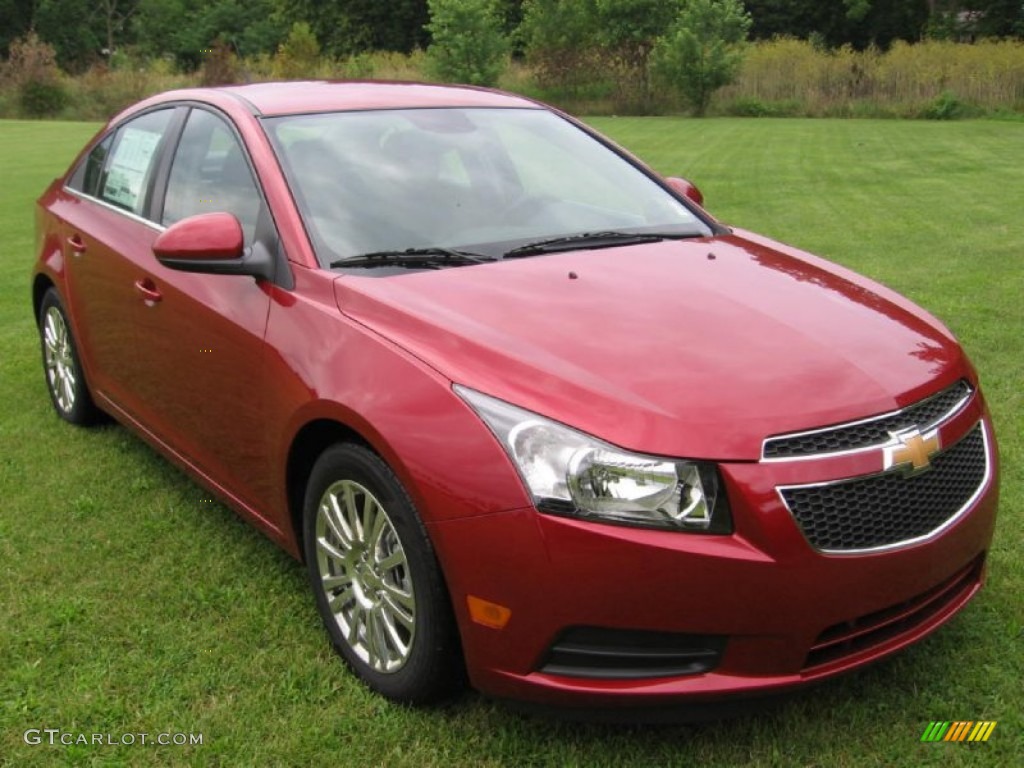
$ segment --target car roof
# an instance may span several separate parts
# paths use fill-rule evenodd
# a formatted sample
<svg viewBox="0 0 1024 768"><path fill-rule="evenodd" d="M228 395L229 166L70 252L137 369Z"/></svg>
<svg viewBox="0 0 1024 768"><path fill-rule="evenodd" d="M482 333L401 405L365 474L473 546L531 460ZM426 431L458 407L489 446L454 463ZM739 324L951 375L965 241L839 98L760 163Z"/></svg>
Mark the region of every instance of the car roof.
<svg viewBox="0 0 1024 768"><path fill-rule="evenodd" d="M334 111L403 108L444 107L517 107L537 108L539 104L520 97L492 90L467 86L452 86L405 82L359 81L291 81L261 83L205 89L231 95L246 102L253 111L265 116Z"/></svg>

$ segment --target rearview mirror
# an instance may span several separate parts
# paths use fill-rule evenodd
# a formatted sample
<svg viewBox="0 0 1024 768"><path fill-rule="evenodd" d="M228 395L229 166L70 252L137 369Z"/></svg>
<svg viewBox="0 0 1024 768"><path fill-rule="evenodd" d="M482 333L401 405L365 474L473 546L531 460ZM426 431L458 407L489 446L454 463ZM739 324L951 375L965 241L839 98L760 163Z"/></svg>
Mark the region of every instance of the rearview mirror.
<svg viewBox="0 0 1024 768"><path fill-rule="evenodd" d="M200 273L245 275L273 279L273 261L267 250L258 243L247 254L244 249L244 236L240 223L234 215L223 211L192 216L175 223L156 238L152 247L155 256L162 265L175 270Z"/></svg>
<svg viewBox="0 0 1024 768"><path fill-rule="evenodd" d="M667 177L665 180L673 190L689 199L699 205L703 207L704 199L703 195L700 191L694 184L687 180L679 177Z"/></svg>

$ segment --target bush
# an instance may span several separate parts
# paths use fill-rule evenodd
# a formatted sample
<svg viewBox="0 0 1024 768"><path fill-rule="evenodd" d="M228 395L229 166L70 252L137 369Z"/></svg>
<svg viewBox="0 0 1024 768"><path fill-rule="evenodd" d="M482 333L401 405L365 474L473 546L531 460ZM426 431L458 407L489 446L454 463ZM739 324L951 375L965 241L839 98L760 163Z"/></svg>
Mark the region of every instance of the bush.
<svg viewBox="0 0 1024 768"><path fill-rule="evenodd" d="M721 109L726 115L741 117L786 117L797 116L801 114L801 104L797 101L791 100L767 102L753 97L741 97L725 104Z"/></svg>
<svg viewBox="0 0 1024 768"><path fill-rule="evenodd" d="M209 86L230 85L238 82L240 72L238 59L231 47L226 41L218 37L211 47L203 51L204 56L200 72L200 81L203 86Z"/></svg>
<svg viewBox="0 0 1024 768"><path fill-rule="evenodd" d="M198 74L183 74L174 72L172 62L164 59L158 59L150 62L139 61L134 68L112 69L101 64L95 65L83 74L74 78L70 106L67 111L76 119L105 121L125 108L146 97L167 90L198 85Z"/></svg>
<svg viewBox="0 0 1024 768"><path fill-rule="evenodd" d="M48 117L55 116L69 104L69 96L63 85L58 81L51 82L27 81L19 87L19 103L24 114L30 117Z"/></svg>
<svg viewBox="0 0 1024 768"><path fill-rule="evenodd" d="M537 85L544 91L569 96L577 96L593 82L595 73L603 70L601 49L593 44L594 23L585 3L560 0L525 0L523 7L523 19L517 33L523 44L527 60L533 69Z"/></svg>
<svg viewBox="0 0 1024 768"><path fill-rule="evenodd" d="M743 59L742 47L752 23L740 0L684 0L676 20L667 34L657 40L651 57L653 70L656 77L670 89L677 91L696 115L705 115L714 92L735 80Z"/></svg>
<svg viewBox="0 0 1024 768"><path fill-rule="evenodd" d="M309 24L305 22L295 22L292 26L285 41L280 46L274 58L274 73L276 77L286 79L304 78L315 77L320 61L320 46Z"/></svg>
<svg viewBox="0 0 1024 768"><path fill-rule="evenodd" d="M57 65L54 48L43 41L33 31L11 43L9 58L3 68L1 79L12 86L17 95L17 102L22 112L31 117L55 116L68 104L69 96L62 82L61 73Z"/></svg>
<svg viewBox="0 0 1024 768"><path fill-rule="evenodd" d="M493 0L428 0L430 21L427 27L433 39L427 51L431 72L443 81L466 83L471 85L494 86L501 74L510 48L508 40L502 31L502 21Z"/></svg>
<svg viewBox="0 0 1024 768"><path fill-rule="evenodd" d="M973 108L959 99L955 93L947 90L942 93L921 111L920 117L931 120L953 120L972 116L976 112Z"/></svg>

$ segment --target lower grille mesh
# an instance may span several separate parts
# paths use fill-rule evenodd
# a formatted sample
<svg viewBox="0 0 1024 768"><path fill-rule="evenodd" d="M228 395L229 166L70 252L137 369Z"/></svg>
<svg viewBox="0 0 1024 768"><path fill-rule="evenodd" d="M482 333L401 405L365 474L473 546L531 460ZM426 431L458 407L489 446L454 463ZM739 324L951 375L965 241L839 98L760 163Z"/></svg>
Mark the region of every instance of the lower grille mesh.
<svg viewBox="0 0 1024 768"><path fill-rule="evenodd" d="M928 535L958 513L978 490L988 474L984 434L980 423L957 443L933 458L931 470L918 475L907 476L898 471L819 486L796 487L781 489L783 498L810 544L819 550L832 551L861 550L891 545Z"/></svg>

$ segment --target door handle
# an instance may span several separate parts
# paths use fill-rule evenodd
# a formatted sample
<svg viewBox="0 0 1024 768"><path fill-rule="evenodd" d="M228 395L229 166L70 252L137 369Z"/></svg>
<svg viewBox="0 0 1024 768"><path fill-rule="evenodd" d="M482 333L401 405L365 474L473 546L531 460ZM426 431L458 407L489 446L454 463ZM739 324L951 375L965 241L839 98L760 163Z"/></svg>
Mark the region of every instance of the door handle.
<svg viewBox="0 0 1024 768"><path fill-rule="evenodd" d="M71 249L76 255L80 255L85 252L87 247L85 243L77 233L68 237L67 242Z"/></svg>
<svg viewBox="0 0 1024 768"><path fill-rule="evenodd" d="M135 281L134 286L137 291L141 294L145 302L150 306L162 300L162 295L152 280L146 278Z"/></svg>

